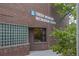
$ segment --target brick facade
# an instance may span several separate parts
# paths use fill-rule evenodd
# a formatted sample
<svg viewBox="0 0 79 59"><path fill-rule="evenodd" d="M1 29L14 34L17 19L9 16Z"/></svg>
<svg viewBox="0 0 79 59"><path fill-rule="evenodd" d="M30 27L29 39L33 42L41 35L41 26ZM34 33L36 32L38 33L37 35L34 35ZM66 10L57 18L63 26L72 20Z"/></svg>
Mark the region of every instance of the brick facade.
<svg viewBox="0 0 79 59"><path fill-rule="evenodd" d="M36 21L34 16L31 16L30 11L30 10L34 10L39 12L45 15L50 16L51 16L56 20L59 18L55 11L56 11L54 7L52 10L52 15L50 10L52 9L51 8L50 4L44 3L46 4L39 4L35 3L35 4L30 3L28 4L29 3L23 4L19 3L15 4L5 4L7 3L3 4L0 3L0 22L3 23L19 24L20 24L24 25L23 24L30 26L28 27L35 27L46 28L47 32L46 30L46 34L47 42L42 42L44 43L40 42L42 43L33 43L32 45L33 49L32 47L31 50L43 50L48 49L49 45L53 44L54 42L55 44L55 40L51 37L49 35L50 33L53 29L53 27L57 26L53 24L54 25L51 24L39 21ZM30 42L29 45L25 45L12 47L6 48L0 48L0 55L16 55L14 56L19 55L25 55L29 54L30 48Z"/></svg>

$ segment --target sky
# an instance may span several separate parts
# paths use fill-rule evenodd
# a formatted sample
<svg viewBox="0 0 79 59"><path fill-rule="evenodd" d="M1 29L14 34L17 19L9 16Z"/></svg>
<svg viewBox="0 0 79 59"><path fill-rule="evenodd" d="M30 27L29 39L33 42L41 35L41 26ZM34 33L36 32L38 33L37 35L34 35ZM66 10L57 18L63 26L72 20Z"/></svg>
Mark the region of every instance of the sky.
<svg viewBox="0 0 79 59"><path fill-rule="evenodd" d="M73 23L71 22L76 23L76 19L75 21L73 16L69 16L69 24Z"/></svg>

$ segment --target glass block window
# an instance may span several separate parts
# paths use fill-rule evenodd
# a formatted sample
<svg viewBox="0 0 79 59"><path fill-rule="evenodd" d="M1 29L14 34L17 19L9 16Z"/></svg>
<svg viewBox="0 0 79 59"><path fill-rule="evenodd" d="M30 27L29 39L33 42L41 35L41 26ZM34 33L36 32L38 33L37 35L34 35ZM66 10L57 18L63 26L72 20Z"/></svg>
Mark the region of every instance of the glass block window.
<svg viewBox="0 0 79 59"><path fill-rule="evenodd" d="M0 23L0 46L7 46L12 45L23 44L28 42L28 26L24 25L18 25L8 24L4 24Z"/></svg>

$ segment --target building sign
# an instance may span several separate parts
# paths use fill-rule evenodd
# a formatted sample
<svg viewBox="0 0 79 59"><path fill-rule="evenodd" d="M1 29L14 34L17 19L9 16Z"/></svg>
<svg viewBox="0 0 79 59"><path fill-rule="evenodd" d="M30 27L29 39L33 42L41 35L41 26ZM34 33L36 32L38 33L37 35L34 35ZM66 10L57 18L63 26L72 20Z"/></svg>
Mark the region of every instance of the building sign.
<svg viewBox="0 0 79 59"><path fill-rule="evenodd" d="M53 24L56 24L56 21L55 23L54 18L47 16L43 14L36 11L33 11L32 9L31 14L31 15L36 17L34 18L39 21L45 22Z"/></svg>

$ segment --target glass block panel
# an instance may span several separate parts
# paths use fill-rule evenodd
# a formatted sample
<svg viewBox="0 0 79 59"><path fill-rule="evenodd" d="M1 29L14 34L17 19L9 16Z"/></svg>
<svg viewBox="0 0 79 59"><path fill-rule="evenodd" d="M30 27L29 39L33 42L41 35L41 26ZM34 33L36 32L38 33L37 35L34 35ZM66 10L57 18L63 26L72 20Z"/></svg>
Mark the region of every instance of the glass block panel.
<svg viewBox="0 0 79 59"><path fill-rule="evenodd" d="M28 38L28 27L24 25L18 25L8 24L4 24L0 23L0 46L8 46L12 45L23 44L27 42Z"/></svg>

